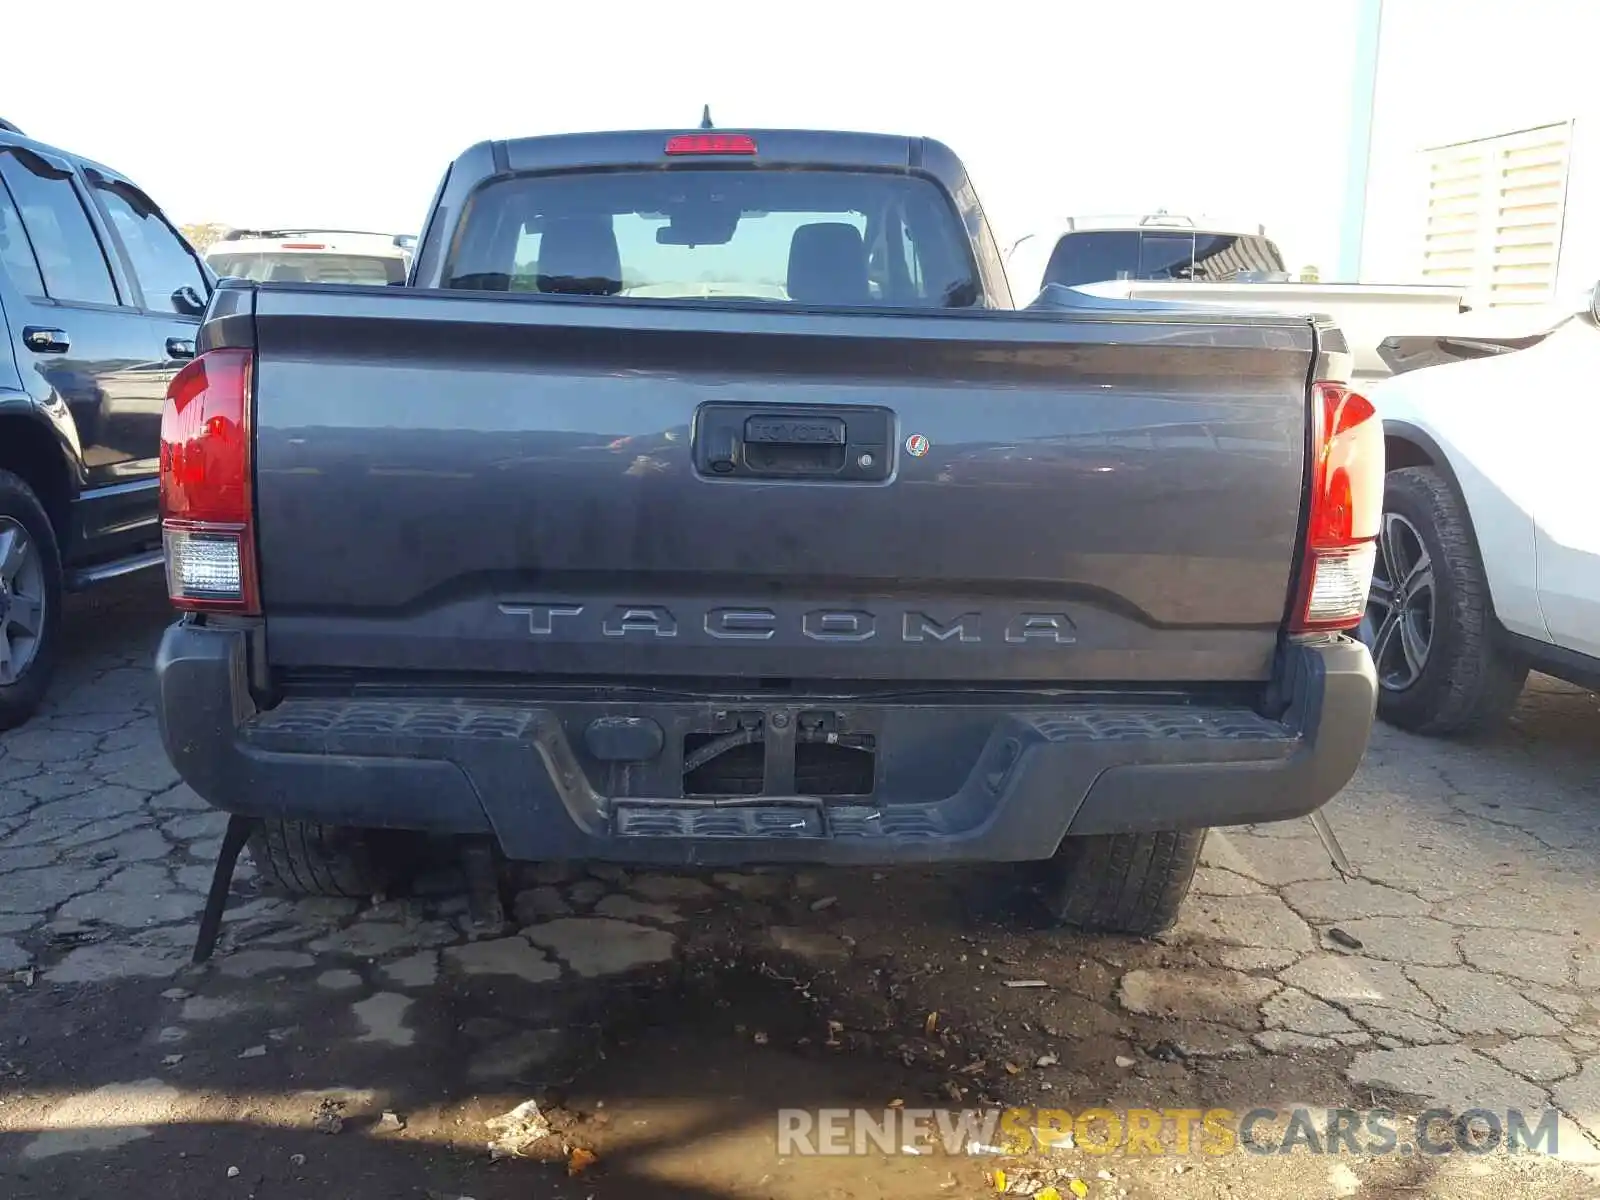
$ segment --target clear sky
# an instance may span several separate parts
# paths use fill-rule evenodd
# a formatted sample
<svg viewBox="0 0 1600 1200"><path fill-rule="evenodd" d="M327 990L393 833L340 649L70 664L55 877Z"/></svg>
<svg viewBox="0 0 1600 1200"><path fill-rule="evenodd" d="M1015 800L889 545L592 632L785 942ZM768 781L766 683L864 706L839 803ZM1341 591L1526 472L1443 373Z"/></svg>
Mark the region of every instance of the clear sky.
<svg viewBox="0 0 1600 1200"><path fill-rule="evenodd" d="M346 0L119 4L58 0L38 36L8 47L0 83L0 112L33 136L107 163L136 180L179 222L349 227L416 232L443 167L460 149L485 138L592 129L694 126L708 101L718 126L846 128L933 136L949 144L966 160L1003 243L1056 215L1167 210L1265 224L1295 268L1314 262L1330 273L1337 257L1358 0L1071 0L970 3L676 0L672 3L456 0L448 4L355 4Z"/></svg>

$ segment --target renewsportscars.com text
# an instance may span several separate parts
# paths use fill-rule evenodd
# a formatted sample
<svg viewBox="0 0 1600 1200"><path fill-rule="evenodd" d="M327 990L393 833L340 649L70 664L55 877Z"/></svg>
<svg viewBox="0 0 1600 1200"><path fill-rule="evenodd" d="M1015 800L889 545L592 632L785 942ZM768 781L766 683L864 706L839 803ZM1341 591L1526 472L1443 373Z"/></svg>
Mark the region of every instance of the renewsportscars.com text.
<svg viewBox="0 0 1600 1200"><path fill-rule="evenodd" d="M1084 1109L1020 1108L973 1110L893 1108L879 1111L860 1109L786 1109L778 1111L778 1154L804 1156L921 1153L1021 1155L1070 1148L1089 1153L1144 1155L1312 1154L1357 1156L1483 1154L1499 1151L1557 1154L1560 1118L1557 1110L1432 1109L1411 1117L1386 1108L1263 1108L1241 1111L1229 1109Z"/></svg>

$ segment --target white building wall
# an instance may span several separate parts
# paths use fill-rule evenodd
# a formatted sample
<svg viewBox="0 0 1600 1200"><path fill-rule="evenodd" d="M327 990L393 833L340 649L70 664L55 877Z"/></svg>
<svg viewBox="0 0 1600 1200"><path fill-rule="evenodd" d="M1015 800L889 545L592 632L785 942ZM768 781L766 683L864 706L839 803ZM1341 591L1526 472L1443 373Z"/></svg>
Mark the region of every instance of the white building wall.
<svg viewBox="0 0 1600 1200"><path fill-rule="evenodd" d="M1592 0L1384 0L1361 260L1362 283L1420 283L1428 191L1423 149L1569 120L1574 121L1566 209L1556 290L1561 298L1587 291L1600 276L1600 68L1594 47L1600 44L1600 4Z"/></svg>

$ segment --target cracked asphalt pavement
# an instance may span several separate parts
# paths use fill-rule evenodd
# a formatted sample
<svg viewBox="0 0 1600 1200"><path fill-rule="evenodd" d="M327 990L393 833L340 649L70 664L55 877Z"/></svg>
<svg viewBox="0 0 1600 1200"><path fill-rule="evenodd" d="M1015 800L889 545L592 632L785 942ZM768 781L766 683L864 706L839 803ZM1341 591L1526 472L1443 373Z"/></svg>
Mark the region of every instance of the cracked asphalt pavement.
<svg viewBox="0 0 1600 1200"><path fill-rule="evenodd" d="M1593 694L1537 677L1505 732L1478 745L1425 741L1379 727L1363 771L1327 812L1360 877L1340 881L1306 822L1215 831L1179 927L1157 942L1072 938L1037 925L1018 871L727 873L693 877L531 864L509 870L515 921L498 936L473 936L448 862L425 871L407 895L364 903L275 898L242 861L217 957L198 970L187 959L224 821L178 781L162 753L152 709L151 653L167 617L158 582L137 581L73 603L67 660L46 712L0 739L0 1193L12 1198L115 1195L138 1188L176 1197L876 1196L993 1195L998 1167L1011 1191L1114 1196L1478 1196L1508 1186L1520 1197L1600 1195L1600 921L1593 900L1600 861L1600 706ZM896 1105L1231 1109L1438 1108L1561 1112L1556 1155L1504 1153L1143 1155L1076 1144L1024 1159L932 1153L817 1158L776 1153L776 1110ZM534 1098L554 1130L526 1157L495 1158L488 1120Z"/></svg>

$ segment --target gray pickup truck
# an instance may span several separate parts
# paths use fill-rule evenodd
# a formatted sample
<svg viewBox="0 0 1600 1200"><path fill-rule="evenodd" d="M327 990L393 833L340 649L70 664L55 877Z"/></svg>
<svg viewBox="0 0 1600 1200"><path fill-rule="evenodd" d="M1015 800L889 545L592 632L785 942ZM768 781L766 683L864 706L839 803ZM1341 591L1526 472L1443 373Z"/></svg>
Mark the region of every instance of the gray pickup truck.
<svg viewBox="0 0 1600 1200"><path fill-rule="evenodd" d="M202 797L246 821L262 873L292 890L362 893L384 857L364 851L383 830L443 834L512 859L704 866L1031 862L1048 910L1076 929L1146 934L1172 923L1210 826L1308 815L1348 782L1367 746L1376 689L1368 650L1349 638L1366 600L1383 470L1382 432L1369 404L1347 388L1350 359L1338 330L1320 318L1086 297L1059 287L1014 310L991 233L960 161L929 139L819 132L698 130L561 136L479 144L454 161L438 189L407 288L223 282L207 310L197 359L172 383L163 420L163 522L171 597L183 615L166 633L157 662L163 738L174 765Z"/></svg>

